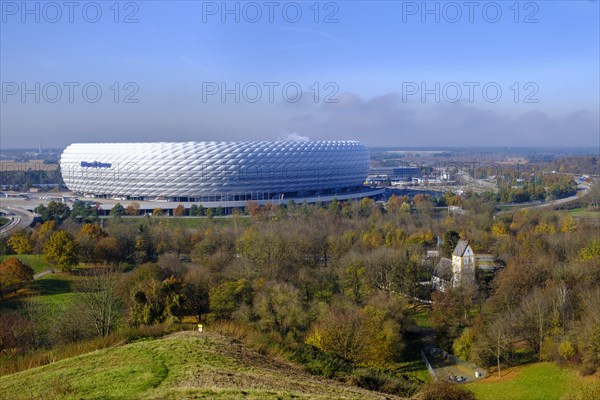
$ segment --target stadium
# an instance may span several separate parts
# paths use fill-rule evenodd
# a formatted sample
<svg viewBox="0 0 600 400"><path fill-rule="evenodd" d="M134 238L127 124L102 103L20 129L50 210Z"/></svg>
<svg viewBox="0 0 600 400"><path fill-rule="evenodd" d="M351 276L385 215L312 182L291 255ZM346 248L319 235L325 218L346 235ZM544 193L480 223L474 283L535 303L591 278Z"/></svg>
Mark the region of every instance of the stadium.
<svg viewBox="0 0 600 400"><path fill-rule="evenodd" d="M265 202L276 200L325 201L336 196L339 200L370 196L378 194L363 185L369 172L369 150L362 144L355 141L245 141L239 142L130 143L72 144L65 149L61 156L60 165L63 181L69 190L85 197L123 200L187 202L214 203L225 206L239 206L250 200Z"/></svg>

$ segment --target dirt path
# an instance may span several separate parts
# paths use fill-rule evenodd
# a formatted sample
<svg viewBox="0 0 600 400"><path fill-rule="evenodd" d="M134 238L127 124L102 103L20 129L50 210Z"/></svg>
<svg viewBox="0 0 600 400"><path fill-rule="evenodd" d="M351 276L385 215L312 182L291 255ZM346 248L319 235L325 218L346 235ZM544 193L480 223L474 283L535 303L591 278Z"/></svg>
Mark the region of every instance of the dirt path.
<svg viewBox="0 0 600 400"><path fill-rule="evenodd" d="M53 271L49 269L48 269L33 275L33 279L35 280L40 278L46 275L53 273Z"/></svg>

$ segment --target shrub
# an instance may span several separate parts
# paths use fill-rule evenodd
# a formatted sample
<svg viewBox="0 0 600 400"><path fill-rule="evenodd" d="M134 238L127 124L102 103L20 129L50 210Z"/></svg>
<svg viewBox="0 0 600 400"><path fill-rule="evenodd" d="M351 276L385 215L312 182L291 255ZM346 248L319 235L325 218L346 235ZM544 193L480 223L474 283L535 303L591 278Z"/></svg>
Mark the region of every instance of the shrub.
<svg viewBox="0 0 600 400"><path fill-rule="evenodd" d="M475 400L476 398L472 392L464 387L446 382L436 382L425 386L424 386L420 393L413 399L418 400Z"/></svg>
<svg viewBox="0 0 600 400"><path fill-rule="evenodd" d="M403 396L409 396L415 393L421 383L420 381L415 378L410 378L406 376L395 376L389 372L382 370L370 368L361 368L354 371L352 375L353 383L360 387L374 391Z"/></svg>

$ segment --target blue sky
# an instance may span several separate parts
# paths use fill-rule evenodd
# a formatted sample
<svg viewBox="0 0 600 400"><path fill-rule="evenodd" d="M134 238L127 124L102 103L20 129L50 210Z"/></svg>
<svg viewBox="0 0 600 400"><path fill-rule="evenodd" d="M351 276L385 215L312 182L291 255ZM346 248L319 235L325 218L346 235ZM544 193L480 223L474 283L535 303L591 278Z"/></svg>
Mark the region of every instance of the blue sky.
<svg viewBox="0 0 600 400"><path fill-rule="evenodd" d="M358 139L371 146L558 146L599 146L599 47L599 2L592 1L503 2L476 2L471 10L466 2L345 1L341 2L256 2L146 1L118 3L118 15L113 1L76 2L71 17L62 2L27 2L28 14L21 3L1 0L0 6L1 144L3 148L32 146L61 147L73 142L223 140L255 140L284 138L291 134L317 139ZM69 100L68 82L73 82L73 100ZM93 92L87 98L81 91L85 85ZM103 95L94 98L96 87ZM23 88L31 90L23 98ZM231 90L223 98L222 89ZM59 4L61 16L53 4Z"/></svg>

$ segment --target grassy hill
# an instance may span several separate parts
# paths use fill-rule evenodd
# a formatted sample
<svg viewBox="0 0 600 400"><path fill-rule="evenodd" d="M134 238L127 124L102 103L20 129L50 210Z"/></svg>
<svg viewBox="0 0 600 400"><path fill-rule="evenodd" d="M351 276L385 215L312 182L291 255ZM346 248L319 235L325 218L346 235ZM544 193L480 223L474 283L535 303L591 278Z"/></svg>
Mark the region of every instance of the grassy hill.
<svg viewBox="0 0 600 400"><path fill-rule="evenodd" d="M316 377L287 362L266 357L244 347L240 343L219 335L205 333L201 338L197 332L180 332L160 339L143 341L72 357L52 364L11 375L0 377L0 399L132 399L196 399L200 398L233 399L245 398L264 399L318 398L329 399L391 399L396 397L368 391L341 383Z"/></svg>

